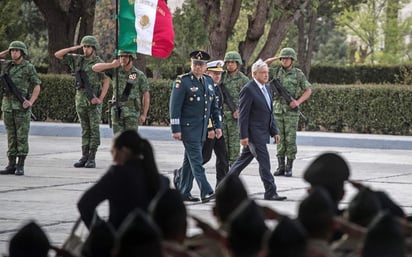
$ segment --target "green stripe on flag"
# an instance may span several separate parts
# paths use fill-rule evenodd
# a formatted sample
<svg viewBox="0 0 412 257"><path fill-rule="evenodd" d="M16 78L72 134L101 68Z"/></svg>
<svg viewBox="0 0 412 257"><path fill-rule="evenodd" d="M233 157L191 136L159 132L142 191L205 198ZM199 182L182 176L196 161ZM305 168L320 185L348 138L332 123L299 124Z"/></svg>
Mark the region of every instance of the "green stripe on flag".
<svg viewBox="0 0 412 257"><path fill-rule="evenodd" d="M119 47L118 45L119 50L122 50L130 52L137 52L137 43L136 41L137 37L137 33L135 27L135 18L136 20L134 9L134 0L130 5L129 0L120 0L119 19L119 38L118 36Z"/></svg>

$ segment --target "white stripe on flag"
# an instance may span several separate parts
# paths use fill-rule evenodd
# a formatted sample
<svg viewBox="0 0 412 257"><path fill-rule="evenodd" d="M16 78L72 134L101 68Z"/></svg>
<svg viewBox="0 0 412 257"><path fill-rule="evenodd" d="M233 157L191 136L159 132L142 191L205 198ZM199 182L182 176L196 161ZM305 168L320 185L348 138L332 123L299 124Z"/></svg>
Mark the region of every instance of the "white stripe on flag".
<svg viewBox="0 0 412 257"><path fill-rule="evenodd" d="M135 17L136 17L135 22L135 27L137 34L137 52L148 55L152 55L152 46L154 30L158 0L136 0L134 5Z"/></svg>

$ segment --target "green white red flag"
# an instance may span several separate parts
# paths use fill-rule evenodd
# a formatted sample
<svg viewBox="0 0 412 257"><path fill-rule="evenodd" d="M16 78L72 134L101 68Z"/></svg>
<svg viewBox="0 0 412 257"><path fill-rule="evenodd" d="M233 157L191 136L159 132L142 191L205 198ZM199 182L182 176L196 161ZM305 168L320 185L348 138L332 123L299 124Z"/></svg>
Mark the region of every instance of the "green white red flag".
<svg viewBox="0 0 412 257"><path fill-rule="evenodd" d="M174 33L171 13L165 1L166 0L120 0L120 5L118 18L119 20L119 50L141 53L147 55L163 58L167 58L171 53L174 47Z"/></svg>

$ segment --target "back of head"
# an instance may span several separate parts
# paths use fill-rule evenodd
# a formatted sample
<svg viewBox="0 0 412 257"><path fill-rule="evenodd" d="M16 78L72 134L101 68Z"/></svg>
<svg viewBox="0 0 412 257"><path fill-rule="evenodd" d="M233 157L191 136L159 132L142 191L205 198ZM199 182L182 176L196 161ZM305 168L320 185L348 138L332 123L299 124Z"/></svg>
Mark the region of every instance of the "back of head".
<svg viewBox="0 0 412 257"><path fill-rule="evenodd" d="M261 208L252 200L246 199L241 204L230 216L228 222L228 236L229 248L232 252L234 256L253 256L259 252L262 249L264 236L267 231L267 227L264 220L264 216Z"/></svg>
<svg viewBox="0 0 412 257"><path fill-rule="evenodd" d="M351 200L347 209L348 216L348 220L364 227L367 227L374 217L378 214L382 207L374 192L373 192L368 189L364 188L359 190L359 191Z"/></svg>
<svg viewBox="0 0 412 257"><path fill-rule="evenodd" d="M298 210L298 218L308 233L308 237L315 238L328 239L332 232L333 219L335 211L334 204L327 192L321 187L315 187L311 189L309 194L300 204Z"/></svg>
<svg viewBox="0 0 412 257"><path fill-rule="evenodd" d="M44 232L35 222L31 221L22 227L11 239L9 245L9 257L29 257L33 256L38 257L47 257L50 248L50 244L48 238Z"/></svg>
<svg viewBox="0 0 412 257"><path fill-rule="evenodd" d="M216 198L215 209L216 215L218 219L221 223L225 223L230 215L244 200L248 198L247 192L242 182L238 176L234 175L230 175L225 177L219 185L216 190Z"/></svg>
<svg viewBox="0 0 412 257"><path fill-rule="evenodd" d="M183 241L185 237L186 233L187 225L187 214L185 205L181 196L180 192L174 189L166 189L166 190L159 192L156 196L152 201L149 207L149 212L155 223L157 224L161 231L163 236L163 239L177 241Z"/></svg>
<svg viewBox="0 0 412 257"><path fill-rule="evenodd" d="M312 185L310 186L320 186L326 189L333 201L335 202L336 206L343 197L344 193L344 182L349 178L350 174L349 168L345 160L339 155L335 153L330 152L326 152L317 157L308 167L304 173L304 179Z"/></svg>
<svg viewBox="0 0 412 257"><path fill-rule="evenodd" d="M299 220L292 220L288 217L284 215L271 233L267 242L267 246L268 252L267 257L303 257L305 254L307 239L307 235L306 231L302 225Z"/></svg>
<svg viewBox="0 0 412 257"><path fill-rule="evenodd" d="M400 223L393 215L388 212L382 212L376 216L369 226L364 242L363 253L362 257L405 257L405 238L402 227Z"/></svg>
<svg viewBox="0 0 412 257"><path fill-rule="evenodd" d="M154 157L153 149L151 145L148 140L141 138L138 133L134 130L126 130L122 132L117 134L116 134L113 140L113 147L117 149L127 148L131 154L130 159L137 160L141 163L141 167L146 179L146 185L148 189L148 192L151 197L154 197L159 190L161 181L157 166Z"/></svg>
<svg viewBox="0 0 412 257"><path fill-rule="evenodd" d="M88 236L83 245L81 252L83 257L111 257L114 245L115 239L115 230L111 224L99 218L95 215L90 228Z"/></svg>
<svg viewBox="0 0 412 257"><path fill-rule="evenodd" d="M145 213L139 209L137 209L130 213L119 228L114 249L114 255L118 257L132 257L139 256L162 257L161 236L159 229L150 217Z"/></svg>

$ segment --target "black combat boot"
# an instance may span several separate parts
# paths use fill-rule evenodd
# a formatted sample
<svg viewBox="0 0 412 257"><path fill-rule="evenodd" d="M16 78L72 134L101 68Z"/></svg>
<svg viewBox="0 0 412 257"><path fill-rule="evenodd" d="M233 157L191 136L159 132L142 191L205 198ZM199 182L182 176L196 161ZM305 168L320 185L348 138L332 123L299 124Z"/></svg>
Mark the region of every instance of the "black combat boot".
<svg viewBox="0 0 412 257"><path fill-rule="evenodd" d="M82 156L76 163L75 162L73 166L77 168L84 167L85 167L85 165L89 157L89 146L82 146Z"/></svg>
<svg viewBox="0 0 412 257"><path fill-rule="evenodd" d="M8 164L5 168L4 170L0 170L0 173L1 175L14 174L14 173L16 169L16 156L8 156Z"/></svg>
<svg viewBox="0 0 412 257"><path fill-rule="evenodd" d="M293 161L295 160L291 159L287 159L286 169L285 172L285 176L287 177L291 177L292 175Z"/></svg>
<svg viewBox="0 0 412 257"><path fill-rule="evenodd" d="M20 156L19 155L18 160L16 167L16 170L14 174L18 176L24 175L24 164L26 157L27 156Z"/></svg>
<svg viewBox="0 0 412 257"><path fill-rule="evenodd" d="M95 158L95 157L97 150L95 149L91 150L90 150L88 159L84 166L86 168L94 168L96 167Z"/></svg>
<svg viewBox="0 0 412 257"><path fill-rule="evenodd" d="M285 174L285 158L284 156L280 157L278 155L278 167L276 171L274 172L274 176L281 176Z"/></svg>

